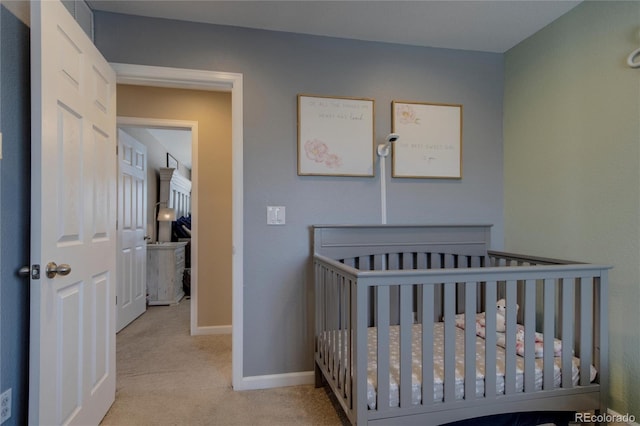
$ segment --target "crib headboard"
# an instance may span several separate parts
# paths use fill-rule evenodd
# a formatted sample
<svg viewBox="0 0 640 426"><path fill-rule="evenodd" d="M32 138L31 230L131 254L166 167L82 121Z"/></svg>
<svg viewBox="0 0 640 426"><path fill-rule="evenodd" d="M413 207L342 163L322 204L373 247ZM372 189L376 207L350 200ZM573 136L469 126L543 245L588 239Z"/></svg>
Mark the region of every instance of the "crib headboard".
<svg viewBox="0 0 640 426"><path fill-rule="evenodd" d="M174 168L160 168L159 171L160 186L159 201L161 205L176 209L176 217L188 216L191 211L191 189L192 185L191 181L183 176Z"/></svg>
<svg viewBox="0 0 640 426"><path fill-rule="evenodd" d="M341 259L385 253L392 247L395 252L407 252L422 251L427 252L450 253L473 256L484 256L490 248L490 233L492 225L313 225L313 252L334 259Z"/></svg>

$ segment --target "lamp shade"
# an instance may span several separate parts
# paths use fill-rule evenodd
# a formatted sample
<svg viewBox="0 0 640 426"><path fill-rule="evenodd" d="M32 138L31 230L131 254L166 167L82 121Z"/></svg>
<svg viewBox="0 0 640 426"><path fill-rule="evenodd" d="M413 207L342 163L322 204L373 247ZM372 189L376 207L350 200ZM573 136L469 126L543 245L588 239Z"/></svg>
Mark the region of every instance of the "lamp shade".
<svg viewBox="0 0 640 426"><path fill-rule="evenodd" d="M175 221L176 219L176 213L175 209L171 208L165 208L161 207L160 209L159 207L157 219L159 221Z"/></svg>

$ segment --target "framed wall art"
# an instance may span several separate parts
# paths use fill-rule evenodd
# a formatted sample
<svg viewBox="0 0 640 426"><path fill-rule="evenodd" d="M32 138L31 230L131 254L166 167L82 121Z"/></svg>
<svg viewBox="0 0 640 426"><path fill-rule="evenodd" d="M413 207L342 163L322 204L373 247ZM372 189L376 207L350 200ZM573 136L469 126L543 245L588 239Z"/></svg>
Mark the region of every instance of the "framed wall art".
<svg viewBox="0 0 640 426"><path fill-rule="evenodd" d="M461 104L442 104L398 101L392 101L392 122L393 132L400 135L400 139L393 146L393 169L392 176L398 178L425 178L462 179L462 130L463 108Z"/></svg>
<svg viewBox="0 0 640 426"><path fill-rule="evenodd" d="M169 153L167 153L167 168L171 168L178 169L178 162L176 158L174 157Z"/></svg>
<svg viewBox="0 0 640 426"><path fill-rule="evenodd" d="M297 98L298 128L298 175L358 176L369 177L374 176L374 100L364 98L330 97L299 94Z"/></svg>

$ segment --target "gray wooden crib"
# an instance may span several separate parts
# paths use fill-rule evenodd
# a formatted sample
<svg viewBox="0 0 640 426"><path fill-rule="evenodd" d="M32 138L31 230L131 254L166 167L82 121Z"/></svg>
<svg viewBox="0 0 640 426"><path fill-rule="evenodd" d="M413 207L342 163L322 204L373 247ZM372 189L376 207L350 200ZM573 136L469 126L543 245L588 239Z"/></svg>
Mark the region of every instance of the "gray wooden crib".
<svg viewBox="0 0 640 426"><path fill-rule="evenodd" d="M417 424L433 425L494 414L539 411L606 412L608 367L607 320L607 274L610 267L490 251L490 225L439 226L375 226L314 226L315 316L315 353L316 385L329 384L349 420L354 424ZM504 298L506 308L503 312L495 303Z"/></svg>

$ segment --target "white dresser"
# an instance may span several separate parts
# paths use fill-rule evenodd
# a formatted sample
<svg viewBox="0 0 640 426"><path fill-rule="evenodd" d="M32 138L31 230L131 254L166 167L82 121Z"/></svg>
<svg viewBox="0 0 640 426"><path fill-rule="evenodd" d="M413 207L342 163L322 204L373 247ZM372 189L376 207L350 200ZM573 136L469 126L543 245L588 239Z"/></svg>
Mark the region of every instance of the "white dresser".
<svg viewBox="0 0 640 426"><path fill-rule="evenodd" d="M147 245L147 283L148 305L168 305L178 303L184 295L183 288L183 276L185 265L185 247L188 242L165 242L157 244L151 244Z"/></svg>

